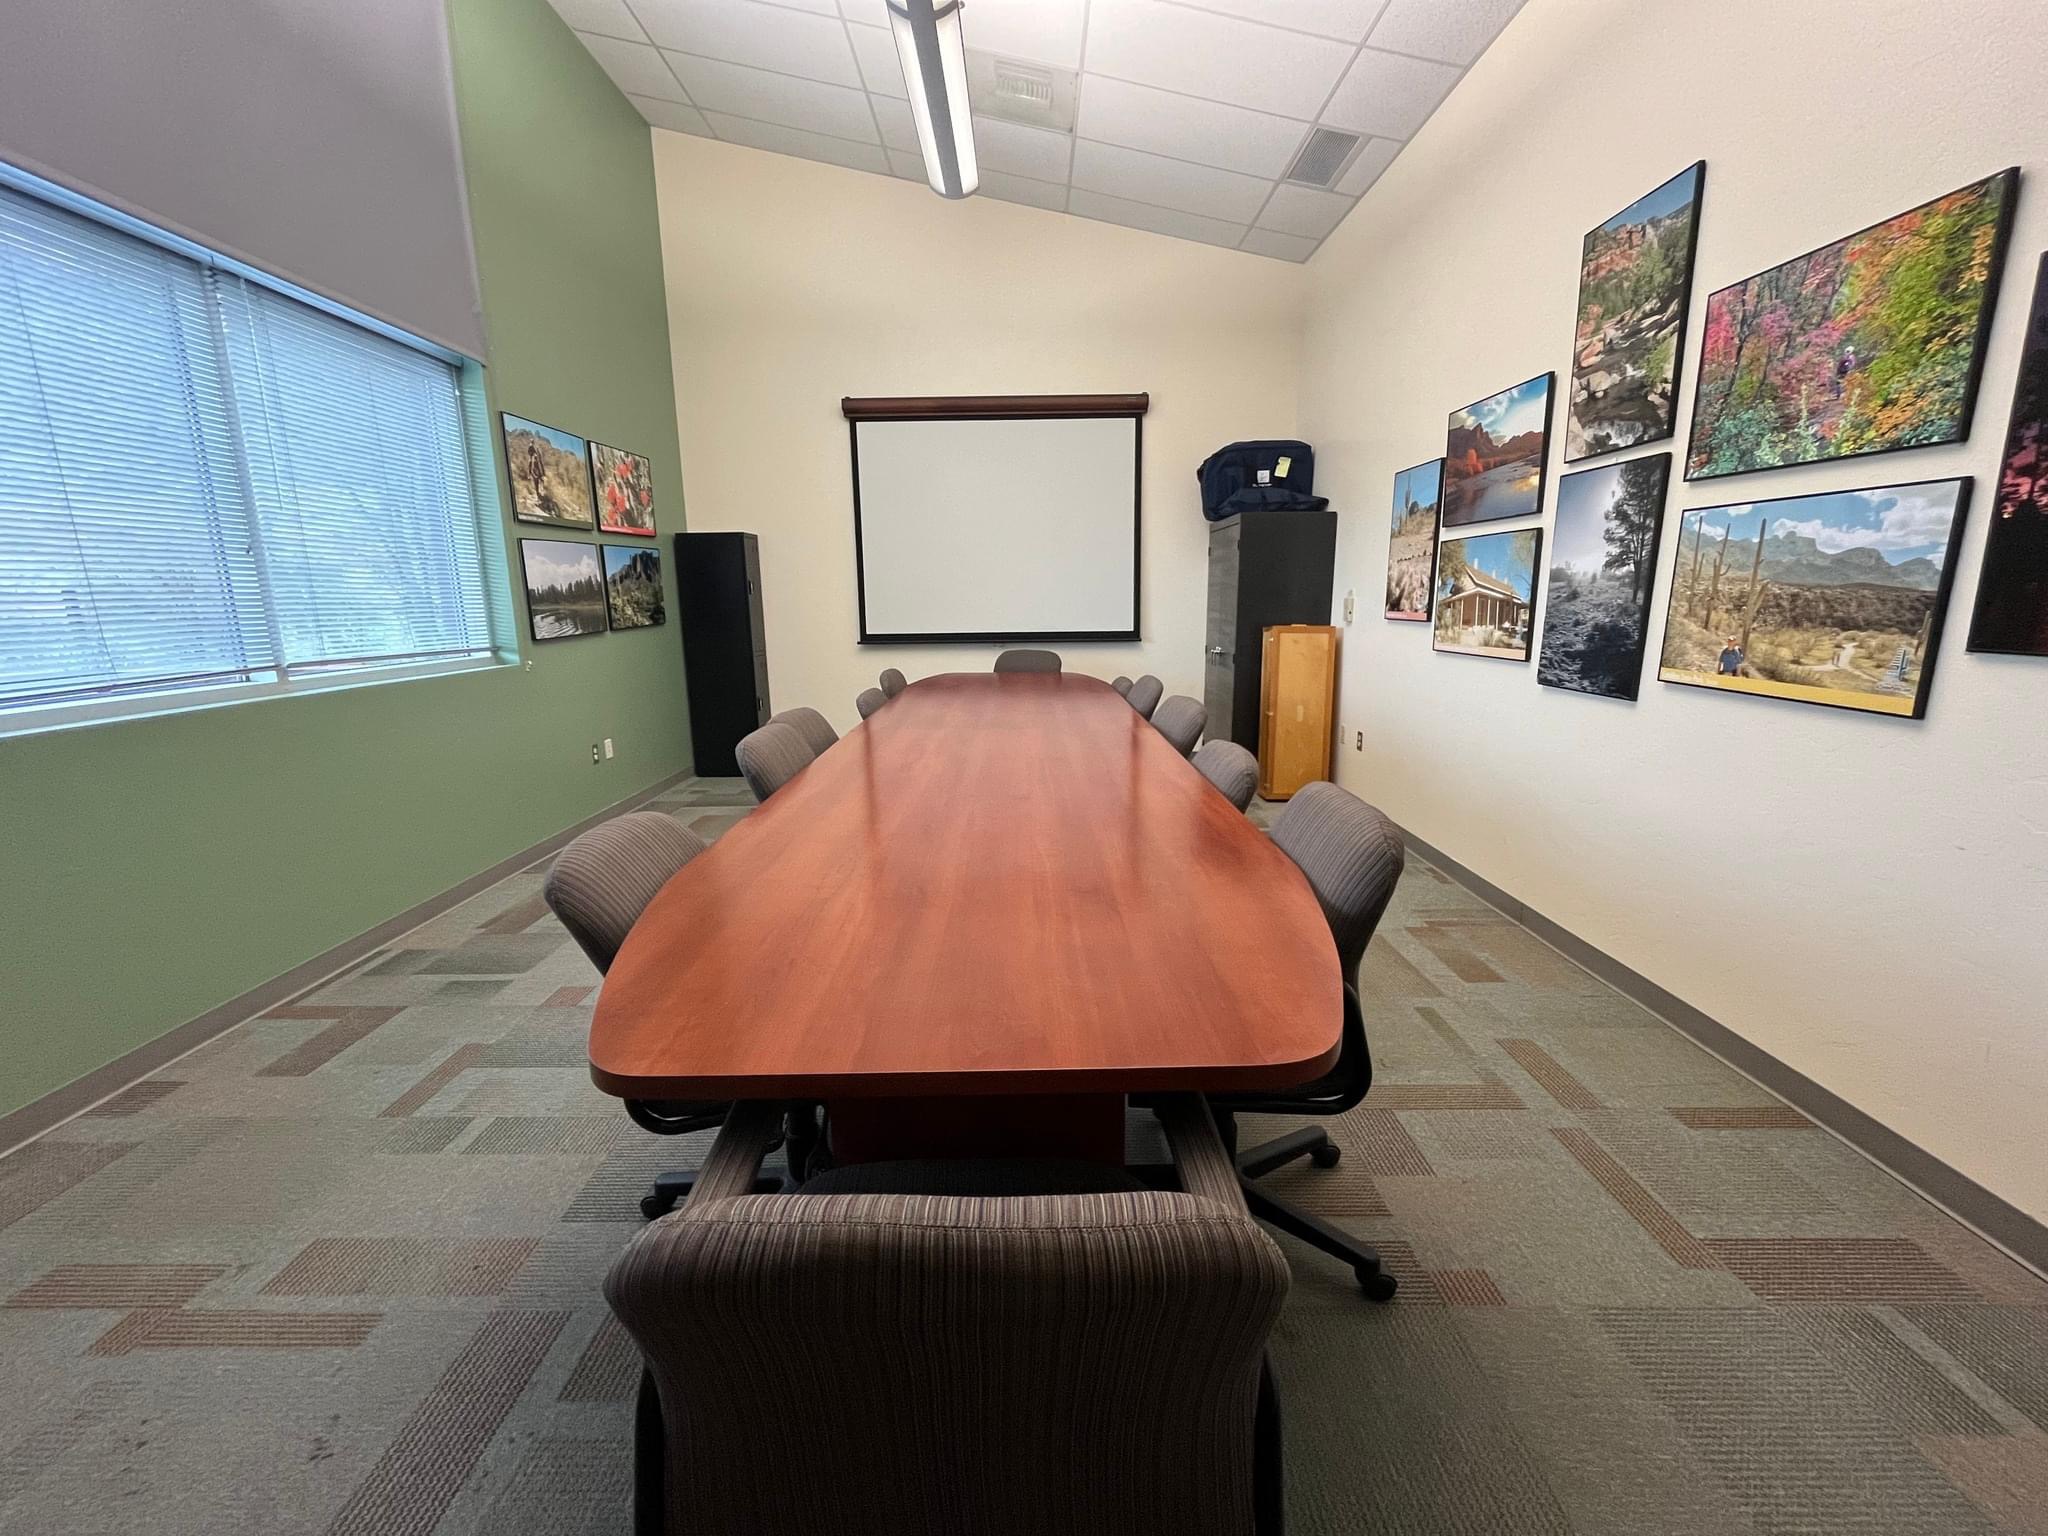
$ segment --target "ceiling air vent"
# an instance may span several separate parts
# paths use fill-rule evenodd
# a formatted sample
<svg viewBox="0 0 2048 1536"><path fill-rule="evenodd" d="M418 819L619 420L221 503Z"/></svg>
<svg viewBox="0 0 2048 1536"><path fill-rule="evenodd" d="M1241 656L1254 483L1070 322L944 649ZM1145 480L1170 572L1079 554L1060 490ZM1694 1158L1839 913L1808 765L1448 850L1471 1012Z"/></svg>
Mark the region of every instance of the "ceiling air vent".
<svg viewBox="0 0 2048 1536"><path fill-rule="evenodd" d="M1330 188L1346 168L1363 140L1361 135L1317 127L1300 151L1284 179L1289 182L1321 188Z"/></svg>
<svg viewBox="0 0 2048 1536"><path fill-rule="evenodd" d="M1078 81L1075 71L968 49L966 54L970 102L975 113L1008 122L1065 133L1073 130Z"/></svg>

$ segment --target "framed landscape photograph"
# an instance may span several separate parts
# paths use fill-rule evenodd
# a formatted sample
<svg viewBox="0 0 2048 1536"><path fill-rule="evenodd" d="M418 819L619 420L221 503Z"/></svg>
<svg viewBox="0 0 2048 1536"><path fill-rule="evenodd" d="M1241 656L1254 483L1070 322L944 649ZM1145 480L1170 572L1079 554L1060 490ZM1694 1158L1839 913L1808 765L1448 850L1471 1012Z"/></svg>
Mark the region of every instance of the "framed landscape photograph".
<svg viewBox="0 0 2048 1536"><path fill-rule="evenodd" d="M2012 412L2000 468L1996 500L1985 545L1968 642L1971 651L2048 657L2048 255L2042 256L2024 337Z"/></svg>
<svg viewBox="0 0 2048 1536"><path fill-rule="evenodd" d="M1714 293L1708 300L1686 473L1688 481L1958 441L1967 436L2018 182L2018 169L2008 169Z"/></svg>
<svg viewBox="0 0 2048 1536"><path fill-rule="evenodd" d="M1427 621L1430 614L1431 584L1435 561L1443 461L1438 459L1397 472L1394 480L1385 615L1390 620Z"/></svg>
<svg viewBox="0 0 2048 1536"><path fill-rule="evenodd" d="M589 529L596 523L585 439L505 412L500 415L515 519L526 522Z"/></svg>
<svg viewBox="0 0 2048 1536"><path fill-rule="evenodd" d="M1434 589L1433 650L1522 661L1529 658L1535 577L1542 539L1541 529L1531 529L1440 539Z"/></svg>
<svg viewBox="0 0 2048 1536"><path fill-rule="evenodd" d="M1443 477L1441 524L1446 527L1533 516L1540 512L1553 391L1554 374L1545 373L1450 414Z"/></svg>
<svg viewBox="0 0 2048 1536"><path fill-rule="evenodd" d="M1911 718L1923 716L1971 483L1966 477L1710 507L1684 513L1668 601L1659 677L1662 681Z"/></svg>
<svg viewBox="0 0 2048 1536"><path fill-rule="evenodd" d="M603 532L651 537L657 534L650 463L645 457L592 441L589 445L590 465L595 488L599 529Z"/></svg>
<svg viewBox="0 0 2048 1536"><path fill-rule="evenodd" d="M1616 449L1664 440L1675 431L1675 397L1690 300L1705 161L1695 163L1585 235L1583 246L1564 452L1566 462L1575 462Z"/></svg>
<svg viewBox="0 0 2048 1536"><path fill-rule="evenodd" d="M1537 674L1540 684L1630 701L1638 697L1671 455L1659 453L1560 477L1549 554L1548 594Z"/></svg>
<svg viewBox="0 0 2048 1536"><path fill-rule="evenodd" d="M531 636L538 642L606 632L606 591L596 544L538 539L520 539L519 543L527 598Z"/></svg>
<svg viewBox="0 0 2048 1536"><path fill-rule="evenodd" d="M659 626L666 621L660 552L657 548L603 545L604 586L610 626L614 630Z"/></svg>

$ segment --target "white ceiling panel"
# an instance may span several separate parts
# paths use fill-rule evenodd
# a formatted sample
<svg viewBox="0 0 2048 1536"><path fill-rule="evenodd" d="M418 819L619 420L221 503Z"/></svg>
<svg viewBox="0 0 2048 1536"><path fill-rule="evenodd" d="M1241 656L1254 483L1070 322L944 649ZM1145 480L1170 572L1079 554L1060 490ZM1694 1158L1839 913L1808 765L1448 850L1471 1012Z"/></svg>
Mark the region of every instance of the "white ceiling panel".
<svg viewBox="0 0 2048 1536"><path fill-rule="evenodd" d="M828 17L838 17L840 13L836 0L769 0L772 3Z"/></svg>
<svg viewBox="0 0 2048 1536"><path fill-rule="evenodd" d="M890 31L865 26L849 25L846 29L865 87L872 94L907 99L899 55Z"/></svg>
<svg viewBox="0 0 2048 1536"><path fill-rule="evenodd" d="M1458 67L1385 52L1368 46L1363 48L1323 113L1324 122L1344 129L1400 139L1410 138L1441 102L1463 73Z"/></svg>
<svg viewBox="0 0 2048 1536"><path fill-rule="evenodd" d="M1274 26L1316 34L1353 43L1364 39L1387 0L1188 0L1206 10L1225 13ZM1443 4L1445 0L1422 0L1426 6ZM1453 7L1463 0L1449 0Z"/></svg>
<svg viewBox="0 0 2048 1536"><path fill-rule="evenodd" d="M1309 129L1304 122L1100 76L1090 76L1080 102L1076 132L1078 136L1272 179L1284 176Z"/></svg>
<svg viewBox="0 0 2048 1536"><path fill-rule="evenodd" d="M1066 186L985 170L981 173L979 193L1002 200L1058 211L1065 209L1068 192Z"/></svg>
<svg viewBox="0 0 2048 1536"><path fill-rule="evenodd" d="M1248 232L1243 225L1113 197L1076 187L1068 193L1068 211L1082 216L1209 244L1235 247Z"/></svg>
<svg viewBox="0 0 2048 1536"><path fill-rule="evenodd" d="M962 9L962 26L966 47L1073 69L1080 67L1086 5L1080 0L973 0Z"/></svg>
<svg viewBox="0 0 2048 1536"><path fill-rule="evenodd" d="M862 144L784 126L707 111L704 118L721 139L765 150L842 165L851 168L889 174L890 166L886 151L879 144Z"/></svg>
<svg viewBox="0 0 2048 1536"><path fill-rule="evenodd" d="M928 178L920 153L891 148L887 152L892 173L897 177L927 184Z"/></svg>
<svg viewBox="0 0 2048 1536"><path fill-rule="evenodd" d="M655 43L665 49L858 88L862 83L842 21L751 0L633 0L635 11Z"/></svg>
<svg viewBox="0 0 2048 1536"><path fill-rule="evenodd" d="M1353 200L1336 194L1304 186L1282 183L1273 190L1271 197L1257 219L1257 227L1319 241L1334 230L1351 208Z"/></svg>
<svg viewBox="0 0 2048 1536"><path fill-rule="evenodd" d="M641 96L629 96L630 100L652 126L705 137L715 136L703 115L695 108L686 104Z"/></svg>
<svg viewBox="0 0 2048 1536"><path fill-rule="evenodd" d="M1368 39L1376 47L1469 67L1521 8L1525 0L1460 0L1450 5L1441 0L1391 0Z"/></svg>
<svg viewBox="0 0 2048 1536"><path fill-rule="evenodd" d="M848 20L865 23L877 27L886 28L890 25L885 0L838 0L840 13Z"/></svg>
<svg viewBox="0 0 2048 1536"><path fill-rule="evenodd" d="M606 37L581 35L584 45L623 93L673 101L685 99L685 93L659 52L650 45L632 43Z"/></svg>
<svg viewBox="0 0 2048 1536"><path fill-rule="evenodd" d="M571 28L582 32L640 42L649 41L623 0L551 0L554 9Z"/></svg>
<svg viewBox="0 0 2048 1536"><path fill-rule="evenodd" d="M1239 248L1248 252L1297 263L1306 261L1319 246L1320 241L1253 227L1244 237Z"/></svg>
<svg viewBox="0 0 2048 1536"><path fill-rule="evenodd" d="M1273 187L1271 182L1218 168L1201 166L1089 140L1074 143L1072 186L1135 201L1151 201L1166 207L1240 224L1251 224Z"/></svg>
<svg viewBox="0 0 2048 1536"><path fill-rule="evenodd" d="M919 146L914 119L906 101L884 97L873 97L870 103L884 144L890 148L919 154Z"/></svg>
<svg viewBox="0 0 2048 1536"><path fill-rule="evenodd" d="M1354 51L1347 45L1157 0L1091 0L1087 37L1087 71L1281 115L1306 116L1313 112L1342 74Z"/></svg>
<svg viewBox="0 0 2048 1536"><path fill-rule="evenodd" d="M977 163L995 171L1063 184L1068 180L1073 141L1068 135L977 116L973 121Z"/></svg>
<svg viewBox="0 0 2048 1536"><path fill-rule="evenodd" d="M1351 165L1337 183L1334 190L1353 199L1365 194L1401 150L1401 142L1393 139L1373 138L1367 140L1359 149Z"/></svg>
<svg viewBox="0 0 2048 1536"><path fill-rule="evenodd" d="M868 97L863 91L679 53L665 55L692 102L703 109L848 139L877 142L878 135Z"/></svg>

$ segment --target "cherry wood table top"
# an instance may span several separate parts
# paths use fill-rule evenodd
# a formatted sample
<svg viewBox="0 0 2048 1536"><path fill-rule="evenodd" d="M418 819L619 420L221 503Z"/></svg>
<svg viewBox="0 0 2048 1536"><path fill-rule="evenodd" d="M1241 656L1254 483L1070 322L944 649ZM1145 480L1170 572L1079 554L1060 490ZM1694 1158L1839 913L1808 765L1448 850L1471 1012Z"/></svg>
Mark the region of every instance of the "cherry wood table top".
<svg viewBox="0 0 2048 1536"><path fill-rule="evenodd" d="M1106 683L1076 674L945 674L913 683L679 872L643 913L606 977L588 1045L594 1082L626 1098L918 1097L1272 1088L1310 1081L1335 1062L1342 1020L1341 979L1332 937L1303 874Z"/></svg>

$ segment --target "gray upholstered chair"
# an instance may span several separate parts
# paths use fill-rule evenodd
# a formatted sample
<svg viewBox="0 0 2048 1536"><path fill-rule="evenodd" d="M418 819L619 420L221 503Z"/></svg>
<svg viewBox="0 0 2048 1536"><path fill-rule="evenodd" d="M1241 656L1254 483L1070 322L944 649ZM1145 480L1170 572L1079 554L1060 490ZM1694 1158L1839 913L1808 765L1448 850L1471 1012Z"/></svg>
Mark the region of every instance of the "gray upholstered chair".
<svg viewBox="0 0 2048 1536"><path fill-rule="evenodd" d="M879 685L886 698L892 699L904 691L908 684L907 677L898 669L892 667L883 670L879 675Z"/></svg>
<svg viewBox="0 0 2048 1536"><path fill-rule="evenodd" d="M857 697L856 705L862 719L868 719L888 701L888 697L880 688L872 687L862 691Z"/></svg>
<svg viewBox="0 0 2048 1536"><path fill-rule="evenodd" d="M1192 762L1198 771L1242 813L1247 807L1256 790L1258 779L1258 763L1253 754L1233 741L1214 739L1203 744L1193 755Z"/></svg>
<svg viewBox="0 0 2048 1536"><path fill-rule="evenodd" d="M1278 1530L1277 1420L1262 1378L1263 1350L1290 1283L1278 1248L1245 1216L1234 1171L1199 1098L1177 1094L1159 1104L1185 1193L1148 1190L1114 1168L1085 1165L865 1165L839 1170L792 1196L745 1196L776 1123L773 1104L737 1105L685 1207L637 1235L609 1271L604 1293L646 1360L636 1432L636 1530L646 1532L833 1532L837 1536L1126 1536L1135 1531L1231 1536ZM927 1193L916 1169L967 1193ZM988 1197L970 1192L989 1183L1031 1195ZM1092 1192L1059 1192L1071 1172Z"/></svg>
<svg viewBox="0 0 2048 1536"><path fill-rule="evenodd" d="M1272 826L1272 839L1306 875L1332 931L1344 986L1344 1011L1339 1059L1326 1075L1300 1087L1253 1093L1211 1095L1226 1140L1235 1149L1235 1115L1241 1113L1330 1116L1350 1110L1364 1098L1371 1084L1371 1060L1356 988L1359 965L1402 873L1406 854L1398 829L1379 811L1330 782L1314 782L1298 791ZM1376 1251L1344 1231L1261 1190L1254 1180L1304 1155L1325 1169L1338 1163L1342 1151L1320 1127L1293 1132L1235 1156L1248 1207L1255 1216L1352 1265L1361 1286L1373 1300L1389 1300L1396 1288L1394 1277L1382 1270Z"/></svg>
<svg viewBox="0 0 2048 1536"><path fill-rule="evenodd" d="M999 653L994 662L993 669L996 673L1026 672L1037 673L1061 673L1063 661L1057 652L1039 649L1010 649Z"/></svg>
<svg viewBox="0 0 2048 1536"><path fill-rule="evenodd" d="M1157 677L1148 674L1135 681L1126 697L1129 703L1149 720L1160 701L1163 693L1163 685Z"/></svg>
<svg viewBox="0 0 2048 1536"><path fill-rule="evenodd" d="M787 723L804 738L814 756L821 755L838 741L837 732L820 712L808 707L796 707L773 714L769 723Z"/></svg>
<svg viewBox="0 0 2048 1536"><path fill-rule="evenodd" d="M741 773L758 802L764 802L812 762L816 756L803 736L789 724L771 722L741 738L735 750Z"/></svg>
<svg viewBox="0 0 2048 1536"><path fill-rule="evenodd" d="M1206 711L1201 702L1186 696L1171 696L1158 703L1151 716L1151 722L1185 758L1192 753L1206 726Z"/></svg>
<svg viewBox="0 0 2048 1536"><path fill-rule="evenodd" d="M1119 675L1111 681L1110 686L1121 696L1128 697L1133 685L1133 679L1127 676Z"/></svg>

